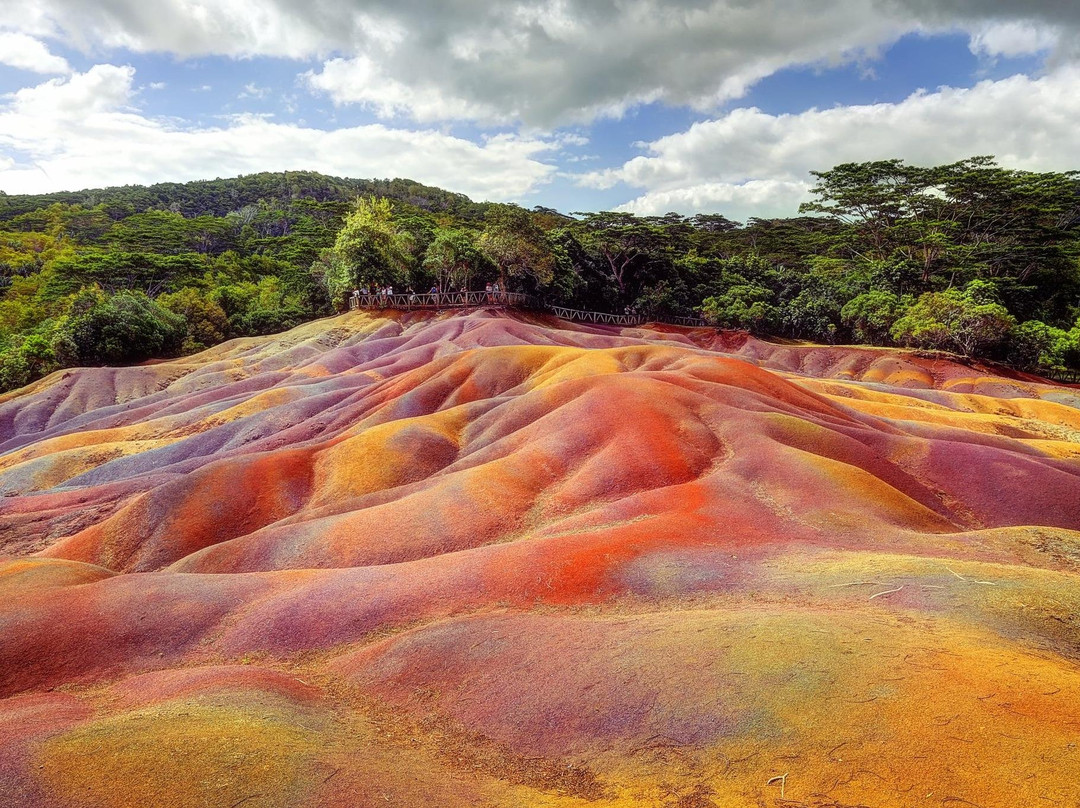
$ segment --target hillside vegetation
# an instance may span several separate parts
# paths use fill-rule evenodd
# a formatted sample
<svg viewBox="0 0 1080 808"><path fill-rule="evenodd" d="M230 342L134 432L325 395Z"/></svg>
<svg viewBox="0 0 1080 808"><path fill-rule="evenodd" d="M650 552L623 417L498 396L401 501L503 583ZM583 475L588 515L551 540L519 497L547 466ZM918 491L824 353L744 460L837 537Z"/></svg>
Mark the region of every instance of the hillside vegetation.
<svg viewBox="0 0 1080 808"><path fill-rule="evenodd" d="M12 390L61 367L123 363L192 353L232 337L273 333L341 308L352 288L394 286L397 291L480 287L491 281L571 307L659 316L701 314L718 326L817 342L909 346L993 358L1024 368L1080 368L1080 188L1076 173L1033 173L1003 169L981 156L938 168L913 167L897 160L843 165L817 174L816 202L804 206L804 217L736 223L720 215L640 217L618 211L567 215L548 209L484 203L406 180L354 180L301 172L31 196L0 196L0 390Z"/></svg>

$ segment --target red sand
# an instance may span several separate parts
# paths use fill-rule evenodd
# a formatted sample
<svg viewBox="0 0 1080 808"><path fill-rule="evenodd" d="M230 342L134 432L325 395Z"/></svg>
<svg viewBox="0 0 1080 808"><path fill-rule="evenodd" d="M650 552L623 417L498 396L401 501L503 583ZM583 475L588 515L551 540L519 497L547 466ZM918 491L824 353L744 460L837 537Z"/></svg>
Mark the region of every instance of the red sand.
<svg viewBox="0 0 1080 808"><path fill-rule="evenodd" d="M0 791L9 806L543 805L548 806L964 806L1076 805L1080 755L1080 391L1025 376L879 349L776 345L706 330L597 328L483 311L453 316L351 314L273 337L235 341L186 359L133 368L66 370L0 400Z"/></svg>

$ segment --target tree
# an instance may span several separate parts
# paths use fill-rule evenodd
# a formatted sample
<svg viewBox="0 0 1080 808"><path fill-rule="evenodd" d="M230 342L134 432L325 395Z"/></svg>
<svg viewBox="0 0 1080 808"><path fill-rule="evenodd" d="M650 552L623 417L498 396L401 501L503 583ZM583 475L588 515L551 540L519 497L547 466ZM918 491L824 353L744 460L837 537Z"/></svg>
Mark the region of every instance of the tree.
<svg viewBox="0 0 1080 808"><path fill-rule="evenodd" d="M1031 291L1023 287L1034 277L1046 288L1064 285L1071 295L1080 287L1080 277L1076 270L1076 232L1080 222L1080 172L1026 172L999 168L991 157L980 156L937 167L908 166L899 160L841 164L826 172L812 172L819 182L811 191L818 199L802 206L801 211L823 213L846 226L845 236L836 244L859 258L881 264L896 263L918 268L923 288L978 277L996 279L1002 288L1012 287L1020 295ZM1056 300L1051 304L1061 310Z"/></svg>
<svg viewBox="0 0 1080 808"><path fill-rule="evenodd" d="M775 295L770 289L753 284L731 286L723 294L706 298L702 304L702 314L708 320L723 328L745 329L757 333L766 333L775 329L778 318L778 312L773 302Z"/></svg>
<svg viewBox="0 0 1080 808"><path fill-rule="evenodd" d="M1004 341L1017 322L1004 306L995 302L987 302L985 286L973 285L964 290L950 289L943 292L926 293L896 321L891 330L891 336L903 345L937 349L954 349L967 356L983 355Z"/></svg>
<svg viewBox="0 0 1080 808"><path fill-rule="evenodd" d="M386 198L367 197L358 199L324 260L316 262L312 269L321 274L331 300L337 305L343 305L349 291L360 285L386 286L405 281L411 260L409 235L395 227L392 205Z"/></svg>
<svg viewBox="0 0 1080 808"><path fill-rule="evenodd" d="M663 280L652 286L646 287L634 302L633 307L637 313L650 317L688 316L692 313L691 308L688 304L688 291L684 282L678 278L670 280Z"/></svg>
<svg viewBox="0 0 1080 808"><path fill-rule="evenodd" d="M1053 327L1042 322L1033 320L1024 322L1015 328L1010 336L1007 357L1010 363L1017 367L1028 369L1043 369L1062 370L1070 366L1076 366L1080 357L1080 322L1070 330Z"/></svg>
<svg viewBox="0 0 1080 808"><path fill-rule="evenodd" d="M288 293L280 278L272 275L260 278L255 287L255 292L236 329L240 334L261 335L280 332L295 327L308 319L299 300Z"/></svg>
<svg viewBox="0 0 1080 808"><path fill-rule="evenodd" d="M50 340L51 323L47 322L33 332L13 339L0 340L0 393L21 387L57 369L59 365Z"/></svg>
<svg viewBox="0 0 1080 808"><path fill-rule="evenodd" d="M94 248L57 259L52 266L56 271L50 280L49 291L56 298L78 291L81 287L96 285L108 291L116 291L137 289L152 297L168 290L178 288L187 282L202 275L209 265L207 257L194 253L168 254L140 253L105 251Z"/></svg>
<svg viewBox="0 0 1080 808"><path fill-rule="evenodd" d="M187 354L197 352L224 340L229 328L228 318L221 306L192 287L186 287L177 292L160 296L157 301L163 308L183 317L186 324L186 333L181 348L182 353Z"/></svg>
<svg viewBox="0 0 1080 808"><path fill-rule="evenodd" d="M856 341L879 345L887 342L892 328L901 314L903 308L900 299L890 291L874 290L857 296L846 303L841 310L841 318L844 325L851 329Z"/></svg>
<svg viewBox="0 0 1080 808"><path fill-rule="evenodd" d="M629 296L633 273L642 271L665 247L664 232L657 224L629 213L617 212L579 213L583 217L577 226L580 241L587 251L596 257L598 266L624 299Z"/></svg>
<svg viewBox="0 0 1080 808"><path fill-rule="evenodd" d="M85 365L125 363L173 353L180 348L186 332L186 324L183 317L165 309L140 292L124 291L110 297L99 288L87 288L72 297L67 313L57 320L52 346L57 358L65 365Z"/></svg>
<svg viewBox="0 0 1080 808"><path fill-rule="evenodd" d="M856 227L864 238L857 250L871 259L884 260L890 253L890 231L900 221L911 214L913 201L926 188L926 182L919 169L904 165L902 160L892 159L879 161L840 164L827 171L811 171L819 182L810 192L819 199L800 205L800 212L822 213Z"/></svg>
<svg viewBox="0 0 1080 808"><path fill-rule="evenodd" d="M479 245L484 253L498 269L503 288L507 288L509 278L520 279L531 277L541 286L550 283L554 274L555 262L551 247L544 232L535 222L529 212L515 205L497 205L489 211Z"/></svg>
<svg viewBox="0 0 1080 808"><path fill-rule="evenodd" d="M488 261L477 245L475 236L471 231L455 228L438 228L435 232L435 236L426 251L423 263L424 268L435 275L438 287L443 290L459 287L469 288L471 279Z"/></svg>

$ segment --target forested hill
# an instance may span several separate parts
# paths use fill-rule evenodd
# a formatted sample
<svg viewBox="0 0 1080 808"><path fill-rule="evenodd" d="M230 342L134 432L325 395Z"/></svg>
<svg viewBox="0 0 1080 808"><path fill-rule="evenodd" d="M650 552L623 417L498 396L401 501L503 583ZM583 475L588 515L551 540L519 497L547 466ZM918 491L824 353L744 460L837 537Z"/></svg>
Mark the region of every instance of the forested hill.
<svg viewBox="0 0 1080 808"><path fill-rule="evenodd" d="M230 179L107 188L37 195L9 195L0 191L0 391L12 389L63 366L126 362L195 351L231 337L263 334L288 328L333 310L323 284L310 270L320 254L332 246L346 214L357 198L377 197L419 217L440 217L463 223L482 222L487 207L461 195L405 179L356 179L332 177L312 172L259 173Z"/></svg>
<svg viewBox="0 0 1080 808"><path fill-rule="evenodd" d="M468 197L406 180L356 180L299 172L33 196L0 196L0 391L14 389L63 366L124 363L193 352L231 337L272 333L343 307L349 290L363 286L409 290L480 288L492 282L574 308L658 316L699 314L721 327L818 342L907 346L996 359L1027 370L1080 368L1080 183L1076 172L1038 173L999 168L991 158L975 157L942 167L909 166L898 160L842 165L815 174L814 199L798 217L734 222L718 214L639 217L621 212L563 214L549 209L472 202Z"/></svg>
<svg viewBox="0 0 1080 808"><path fill-rule="evenodd" d="M294 171L279 173L266 172L226 179L204 180L185 183L160 183L148 186L132 185L35 195L7 195L0 189L0 222L6 222L23 215L57 204L87 208L102 207L113 220L150 210L169 210L189 218L203 216L223 217L249 206L287 205L291 201L304 199L317 203L348 202L360 196L373 195L394 199L427 211L448 213L466 218L482 218L485 206L475 203L466 196L405 179L359 179L332 177L314 172Z"/></svg>

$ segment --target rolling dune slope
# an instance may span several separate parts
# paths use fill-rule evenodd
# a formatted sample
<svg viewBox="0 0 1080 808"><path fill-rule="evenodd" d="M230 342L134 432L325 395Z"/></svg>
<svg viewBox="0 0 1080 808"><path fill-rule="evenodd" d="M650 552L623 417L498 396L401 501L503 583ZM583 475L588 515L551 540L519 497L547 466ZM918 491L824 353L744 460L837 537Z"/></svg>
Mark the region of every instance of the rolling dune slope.
<svg viewBox="0 0 1080 808"><path fill-rule="evenodd" d="M585 327L539 316L479 311L462 314L353 313L271 337L233 341L195 356L140 367L69 369L0 399L0 792L12 808L155 806L598 806L815 806L1078 806L1080 760L1080 390L1017 374L880 349L775 344L705 330Z"/></svg>

